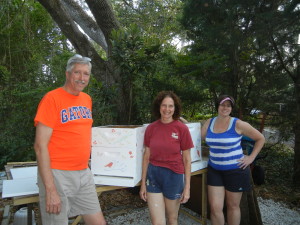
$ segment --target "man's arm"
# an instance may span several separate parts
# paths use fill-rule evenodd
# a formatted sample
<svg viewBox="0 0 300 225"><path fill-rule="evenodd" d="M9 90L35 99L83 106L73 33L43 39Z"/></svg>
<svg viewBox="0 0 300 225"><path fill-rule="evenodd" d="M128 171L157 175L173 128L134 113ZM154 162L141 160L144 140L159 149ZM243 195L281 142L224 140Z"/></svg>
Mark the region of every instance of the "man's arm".
<svg viewBox="0 0 300 225"><path fill-rule="evenodd" d="M50 165L50 159L48 149L48 144L52 135L53 129L39 122L36 127L36 134L34 147L36 155L38 166L38 170L44 184L46 193L46 211L49 213L54 213L56 214L60 212L61 208L61 201L55 185L53 176Z"/></svg>

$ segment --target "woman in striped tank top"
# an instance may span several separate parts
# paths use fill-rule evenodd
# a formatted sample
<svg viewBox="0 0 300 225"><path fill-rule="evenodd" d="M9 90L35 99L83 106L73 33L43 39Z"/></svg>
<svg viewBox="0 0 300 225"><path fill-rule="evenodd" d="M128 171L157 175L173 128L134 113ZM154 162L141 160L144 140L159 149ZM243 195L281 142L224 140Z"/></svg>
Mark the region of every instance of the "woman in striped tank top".
<svg viewBox="0 0 300 225"><path fill-rule="evenodd" d="M228 225L239 225L241 220L240 203L243 192L251 190L250 175L250 170L249 166L254 160L260 151L264 144L265 140L264 136L257 130L248 123L230 116L234 103L234 99L228 95L221 95L216 101L216 109L218 113L218 116L207 120L202 128L201 133L202 139L206 138L205 140L210 149L209 154L207 182L208 184L208 197L210 208L212 225L225 225L225 220L223 212L224 200L225 199L227 211L227 221ZM241 140L242 136L248 136L256 142L251 155L244 155L241 146Z"/></svg>

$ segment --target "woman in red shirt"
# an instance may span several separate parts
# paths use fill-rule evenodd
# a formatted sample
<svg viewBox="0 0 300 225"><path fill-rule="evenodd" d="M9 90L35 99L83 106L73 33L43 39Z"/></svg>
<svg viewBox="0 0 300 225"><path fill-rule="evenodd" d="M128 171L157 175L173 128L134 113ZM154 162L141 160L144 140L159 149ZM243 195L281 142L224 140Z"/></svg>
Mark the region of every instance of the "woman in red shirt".
<svg viewBox="0 0 300 225"><path fill-rule="evenodd" d="M163 91L158 94L153 103L153 114L157 119L147 127L144 140L145 150L143 160L142 182L140 192L140 197L148 203L152 224L166 224L166 216L169 224L177 224L178 214L180 203L186 203L190 196L190 184L191 162L190 150L193 146L191 135L187 126L179 121L181 110L180 98L171 91Z"/></svg>

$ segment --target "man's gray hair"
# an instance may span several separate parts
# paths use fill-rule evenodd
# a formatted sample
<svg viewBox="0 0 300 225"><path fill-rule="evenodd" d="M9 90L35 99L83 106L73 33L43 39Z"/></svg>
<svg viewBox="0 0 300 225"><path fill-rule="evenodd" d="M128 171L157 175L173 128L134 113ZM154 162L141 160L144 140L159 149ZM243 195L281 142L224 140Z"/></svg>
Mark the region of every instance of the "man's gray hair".
<svg viewBox="0 0 300 225"><path fill-rule="evenodd" d="M67 72L71 72L75 64L85 64L89 66L91 72L92 67L91 62L90 64L91 60L91 59L87 57L82 57L81 55L77 54L76 54L70 58L67 63L66 70Z"/></svg>

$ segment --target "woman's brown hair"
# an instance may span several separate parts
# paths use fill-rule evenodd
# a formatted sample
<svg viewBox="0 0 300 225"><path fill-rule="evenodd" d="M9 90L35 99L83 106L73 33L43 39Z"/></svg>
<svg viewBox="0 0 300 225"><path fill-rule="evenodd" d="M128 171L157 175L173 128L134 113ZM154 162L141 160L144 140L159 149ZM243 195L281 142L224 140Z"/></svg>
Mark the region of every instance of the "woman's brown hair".
<svg viewBox="0 0 300 225"><path fill-rule="evenodd" d="M160 91L154 100L152 106L152 112L153 116L157 119L159 119L161 118L160 109L161 104L163 100L167 97L169 97L173 99L175 108L173 116L172 116L174 120L178 120L180 117L182 106L181 108L181 103L180 99L174 92L170 91Z"/></svg>

